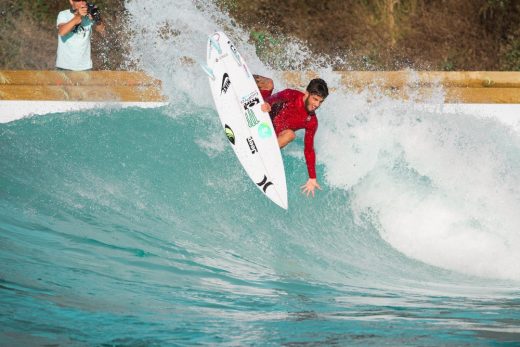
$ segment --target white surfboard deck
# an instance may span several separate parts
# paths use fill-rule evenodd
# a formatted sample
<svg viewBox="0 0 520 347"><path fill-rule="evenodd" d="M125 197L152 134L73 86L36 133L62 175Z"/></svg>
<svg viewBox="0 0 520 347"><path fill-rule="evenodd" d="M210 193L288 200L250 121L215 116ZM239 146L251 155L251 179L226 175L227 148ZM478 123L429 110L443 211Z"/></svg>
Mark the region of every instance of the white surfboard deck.
<svg viewBox="0 0 520 347"><path fill-rule="evenodd" d="M227 36L222 32L217 32L209 37L207 49L207 65L205 69L209 76L209 83L216 107L224 130L232 148L246 172L262 193L282 208L287 209L288 207L286 180L284 166L275 131L268 113L261 110L261 106L264 102L255 81L244 60Z"/></svg>

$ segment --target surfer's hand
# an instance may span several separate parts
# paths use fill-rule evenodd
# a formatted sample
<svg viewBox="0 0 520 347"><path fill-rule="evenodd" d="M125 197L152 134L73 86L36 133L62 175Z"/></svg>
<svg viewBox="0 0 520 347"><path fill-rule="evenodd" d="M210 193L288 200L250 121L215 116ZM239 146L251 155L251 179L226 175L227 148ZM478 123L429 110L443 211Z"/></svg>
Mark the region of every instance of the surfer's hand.
<svg viewBox="0 0 520 347"><path fill-rule="evenodd" d="M269 112L271 111L271 107L269 103L263 103L261 106L261 110L264 112Z"/></svg>
<svg viewBox="0 0 520 347"><path fill-rule="evenodd" d="M313 198L315 195L315 190L316 188L320 190L322 190L320 186L315 179L308 178L310 179L304 185L300 187L302 189L302 193L304 193L308 196L312 193Z"/></svg>

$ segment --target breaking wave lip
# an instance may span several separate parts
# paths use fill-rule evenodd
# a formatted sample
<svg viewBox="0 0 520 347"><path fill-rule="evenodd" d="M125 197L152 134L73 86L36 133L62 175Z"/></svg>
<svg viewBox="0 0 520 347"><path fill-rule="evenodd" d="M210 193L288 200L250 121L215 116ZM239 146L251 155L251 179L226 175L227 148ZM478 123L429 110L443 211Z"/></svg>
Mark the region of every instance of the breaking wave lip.
<svg viewBox="0 0 520 347"><path fill-rule="evenodd" d="M413 102L400 102L382 97L375 103L369 103L358 95L341 95L336 95L337 102L326 104L327 115L321 119L321 135L318 139L318 155L325 168L325 176L330 186L347 190L351 193L353 213L357 218L368 214L383 239L405 255L428 264L474 276L520 281L520 255L515 251L520 245L520 219L514 212L520 205L517 173L520 162L520 145L518 133L496 120L474 117L462 114L448 115L419 109ZM344 114L338 110L349 110Z"/></svg>

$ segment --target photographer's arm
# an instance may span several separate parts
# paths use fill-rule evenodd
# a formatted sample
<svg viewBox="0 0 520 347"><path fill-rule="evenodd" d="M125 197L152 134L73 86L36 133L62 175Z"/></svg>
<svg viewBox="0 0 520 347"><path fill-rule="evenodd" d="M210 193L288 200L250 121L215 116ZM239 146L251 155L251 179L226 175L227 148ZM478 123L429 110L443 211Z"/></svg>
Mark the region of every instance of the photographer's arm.
<svg viewBox="0 0 520 347"><path fill-rule="evenodd" d="M58 36L62 36L66 35L72 31L76 25L81 24L82 18L81 14L77 11L74 16L70 21L58 25Z"/></svg>

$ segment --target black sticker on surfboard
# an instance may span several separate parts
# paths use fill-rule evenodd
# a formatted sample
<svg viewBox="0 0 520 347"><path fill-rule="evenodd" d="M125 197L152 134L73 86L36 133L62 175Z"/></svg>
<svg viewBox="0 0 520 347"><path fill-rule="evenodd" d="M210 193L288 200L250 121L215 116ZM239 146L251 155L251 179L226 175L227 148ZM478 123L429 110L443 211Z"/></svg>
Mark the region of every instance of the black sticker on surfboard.
<svg viewBox="0 0 520 347"><path fill-rule="evenodd" d="M244 108L244 110L247 110L255 105L260 103L258 92L255 91L241 98L241 102Z"/></svg>
<svg viewBox="0 0 520 347"><path fill-rule="evenodd" d="M272 185L274 184L268 180L266 175L264 175L264 177L262 181L258 183L255 183L259 186L263 188L263 192L266 193L267 188Z"/></svg>
<svg viewBox="0 0 520 347"><path fill-rule="evenodd" d="M227 73L224 73L222 80L221 93L222 96L222 93L226 94L229 87L231 83L229 76Z"/></svg>
<svg viewBox="0 0 520 347"><path fill-rule="evenodd" d="M230 142L234 145L235 145L235 136L233 131L226 123L225 128L225 132L226 136Z"/></svg>
<svg viewBox="0 0 520 347"><path fill-rule="evenodd" d="M252 136L251 136L246 139L250 149L252 155L258 152L258 150L256 146L255 142Z"/></svg>

